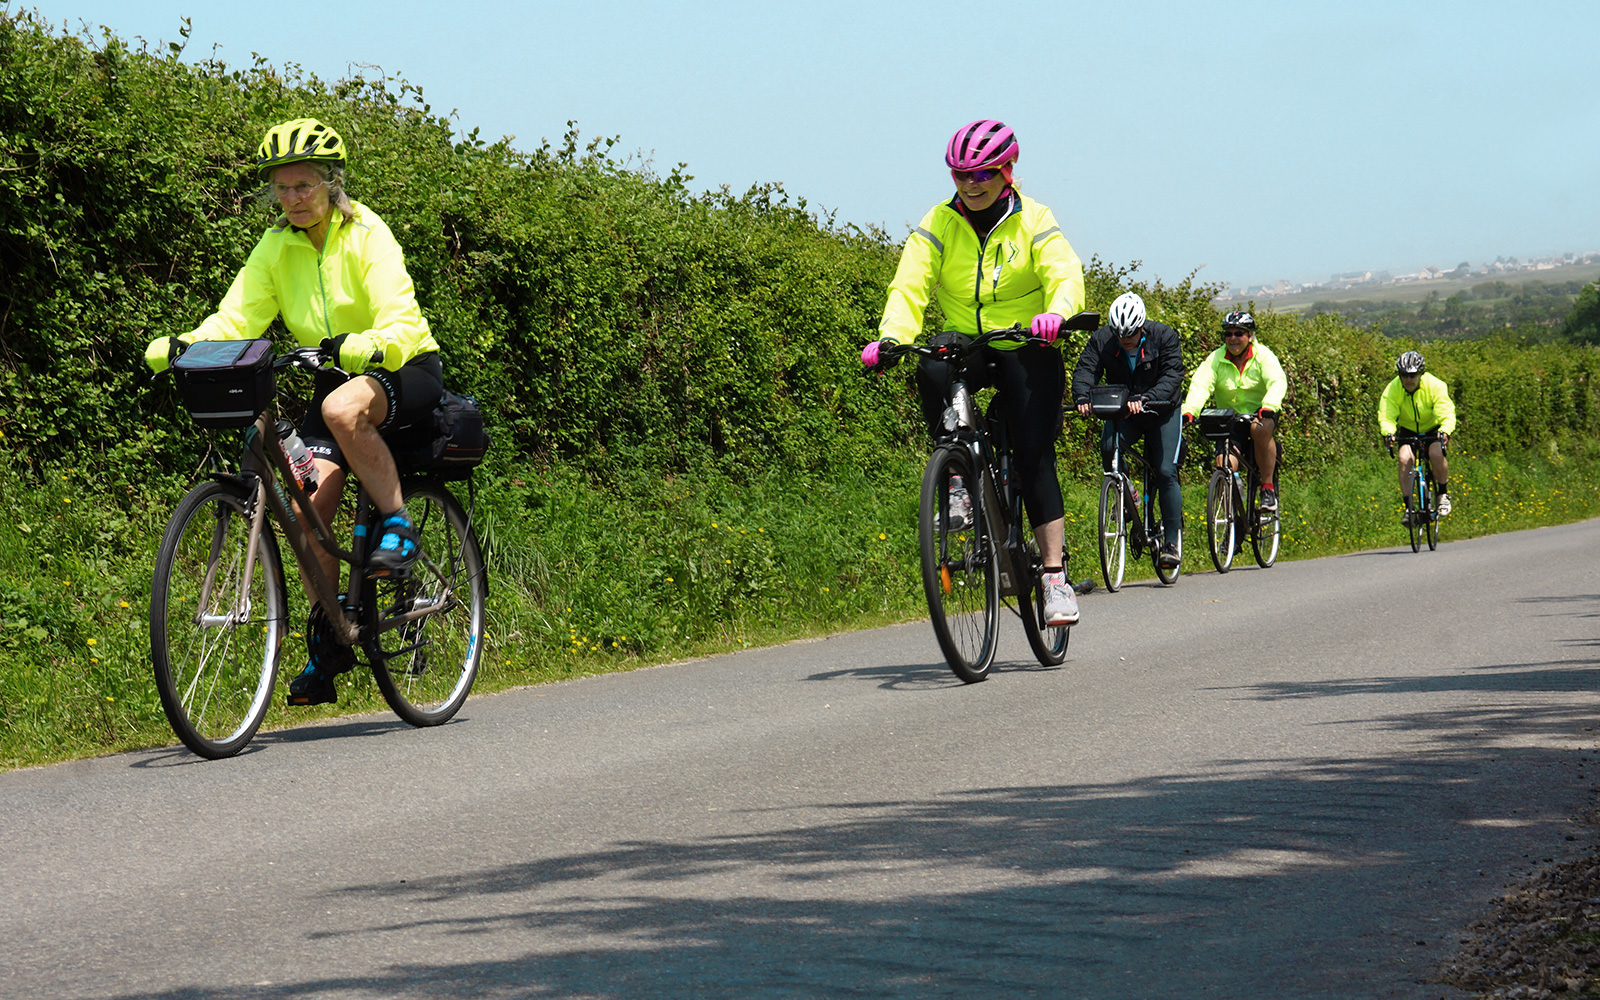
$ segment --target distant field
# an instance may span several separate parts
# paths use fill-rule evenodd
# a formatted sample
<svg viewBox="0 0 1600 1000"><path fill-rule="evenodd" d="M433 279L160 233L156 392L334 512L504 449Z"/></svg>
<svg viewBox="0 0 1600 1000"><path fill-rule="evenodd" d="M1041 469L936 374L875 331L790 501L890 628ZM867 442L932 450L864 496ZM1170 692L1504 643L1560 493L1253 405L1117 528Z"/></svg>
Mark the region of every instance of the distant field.
<svg viewBox="0 0 1600 1000"><path fill-rule="evenodd" d="M1311 292L1255 299L1257 309L1296 314L1306 310L1315 302L1336 302L1357 301L1413 303L1422 301L1435 292L1442 299L1480 284L1495 281L1503 281L1513 286L1531 282L1593 281L1600 277L1600 262L1558 268L1553 270L1516 272L1498 276L1477 275L1458 279L1444 279L1360 287L1344 290L1325 289ZM1216 301L1219 306L1231 305L1235 300L1224 298Z"/></svg>

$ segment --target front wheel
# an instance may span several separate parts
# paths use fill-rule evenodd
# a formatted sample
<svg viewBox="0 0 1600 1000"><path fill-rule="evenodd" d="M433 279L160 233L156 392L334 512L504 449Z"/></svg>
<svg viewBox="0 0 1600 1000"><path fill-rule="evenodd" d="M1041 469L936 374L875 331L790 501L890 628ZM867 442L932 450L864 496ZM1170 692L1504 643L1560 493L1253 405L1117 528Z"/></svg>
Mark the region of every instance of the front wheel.
<svg viewBox="0 0 1600 1000"><path fill-rule="evenodd" d="M1126 499L1121 478L1115 475L1103 476L1099 507L1099 556L1107 591L1116 592L1121 588L1125 575L1128 545L1128 523Z"/></svg>
<svg viewBox="0 0 1600 1000"><path fill-rule="evenodd" d="M254 736L269 708L288 617L281 560L268 519L264 518L251 557L250 530L256 499L237 486L208 481L195 487L178 503L159 545L151 587L149 633L154 676L162 707L176 736L194 753L215 760L238 754Z"/></svg>
<svg viewBox="0 0 1600 1000"><path fill-rule="evenodd" d="M1279 550L1281 534L1281 481L1278 491L1280 505L1278 510L1271 513L1263 513L1259 508L1260 489L1258 484L1253 484L1251 509L1253 516L1250 531L1250 537L1255 561L1260 568L1269 568L1274 564Z"/></svg>
<svg viewBox="0 0 1600 1000"><path fill-rule="evenodd" d="M1211 558L1218 572L1227 573L1231 567L1235 552L1235 540L1236 520L1234 514L1234 490L1232 486L1232 477L1225 470L1216 470L1209 481L1206 505L1207 533Z"/></svg>
<svg viewBox="0 0 1600 1000"><path fill-rule="evenodd" d="M363 640L380 692L400 719L418 727L435 726L450 720L463 705L474 681L483 654L487 576L480 548L465 511L443 484L423 480L405 485L405 507L421 539L421 554L406 577L364 579L362 586Z"/></svg>
<svg viewBox="0 0 1600 1000"><path fill-rule="evenodd" d="M1426 507L1426 497L1420 476L1414 472L1412 479L1412 503L1407 522L1411 550L1415 553L1420 551L1422 537L1424 533L1423 524Z"/></svg>
<svg viewBox="0 0 1600 1000"><path fill-rule="evenodd" d="M936 446L925 472L920 500L919 539L924 588L935 637L953 672L967 684L985 680L996 654L1000 601L996 543L987 529L987 519L981 503L983 481L970 453L960 444ZM949 511L952 482L957 476L968 497L968 513L952 522Z"/></svg>

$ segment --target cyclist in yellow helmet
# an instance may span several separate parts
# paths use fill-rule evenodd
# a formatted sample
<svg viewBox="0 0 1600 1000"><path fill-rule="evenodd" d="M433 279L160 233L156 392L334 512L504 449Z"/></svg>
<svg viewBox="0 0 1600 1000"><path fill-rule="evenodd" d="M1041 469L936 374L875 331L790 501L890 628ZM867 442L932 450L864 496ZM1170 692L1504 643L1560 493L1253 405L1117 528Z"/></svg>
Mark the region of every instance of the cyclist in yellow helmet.
<svg viewBox="0 0 1600 1000"><path fill-rule="evenodd" d="M437 345L419 308L400 247L385 223L370 209L350 199L345 189L346 145L336 130L315 119L301 118L278 124L267 131L256 153L257 168L282 214L256 244L216 311L191 332L153 340L146 352L147 365L159 372L195 340L260 338L278 316L300 345L328 347L342 371L322 370L300 431L317 465L318 485L312 499L319 512L331 522L349 472L355 472L384 516L381 536L368 562L368 574L404 574L419 552L419 539L403 505L399 476L385 437L429 424L444 387ZM355 665L350 649L330 640L325 611L313 605L307 640L312 652L306 669L290 683L289 704L308 705L336 701L333 677ZM336 580L337 559L318 549L325 573Z"/></svg>

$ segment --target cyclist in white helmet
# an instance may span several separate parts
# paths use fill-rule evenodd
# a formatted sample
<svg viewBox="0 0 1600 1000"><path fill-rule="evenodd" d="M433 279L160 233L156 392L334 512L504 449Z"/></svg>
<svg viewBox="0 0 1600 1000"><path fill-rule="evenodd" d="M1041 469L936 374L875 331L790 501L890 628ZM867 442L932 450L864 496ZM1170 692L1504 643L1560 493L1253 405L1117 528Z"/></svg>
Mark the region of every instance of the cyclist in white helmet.
<svg viewBox="0 0 1600 1000"><path fill-rule="evenodd" d="M1101 382L1128 387L1127 416L1119 422L1105 421L1101 442L1103 468L1109 472L1114 445L1121 451L1140 440L1153 467L1153 479L1161 509L1164 537L1157 560L1167 569L1179 565L1183 504L1177 477L1178 454L1182 439L1181 387L1184 373L1179 335L1172 327L1147 319L1145 303L1137 293L1127 291L1112 303L1107 324L1096 331L1082 350L1072 378L1072 397L1079 415L1090 415L1090 388ZM1121 442L1116 441L1119 426Z"/></svg>

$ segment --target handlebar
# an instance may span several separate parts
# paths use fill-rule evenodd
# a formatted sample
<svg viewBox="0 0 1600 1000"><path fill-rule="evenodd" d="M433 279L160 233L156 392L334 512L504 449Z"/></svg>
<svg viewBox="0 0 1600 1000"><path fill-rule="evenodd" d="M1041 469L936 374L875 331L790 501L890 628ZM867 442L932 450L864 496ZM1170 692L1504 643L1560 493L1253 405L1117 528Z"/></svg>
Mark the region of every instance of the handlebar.
<svg viewBox="0 0 1600 1000"><path fill-rule="evenodd" d="M1043 344L1048 343L1044 338L1033 335L1029 329L1019 323L1009 327L981 333L964 344L953 343L934 346L923 344L884 344L880 349L879 364L866 369L870 372L881 372L907 354L947 361L959 361L990 343L1005 342L1020 344L1036 343ZM1099 313L1084 311L1064 320L1060 329L1091 332L1100 326Z"/></svg>

